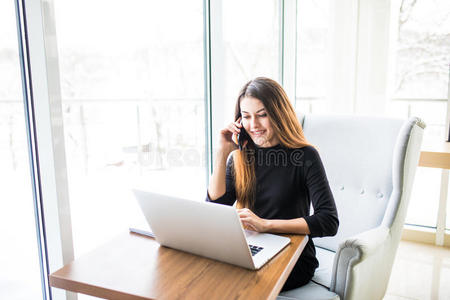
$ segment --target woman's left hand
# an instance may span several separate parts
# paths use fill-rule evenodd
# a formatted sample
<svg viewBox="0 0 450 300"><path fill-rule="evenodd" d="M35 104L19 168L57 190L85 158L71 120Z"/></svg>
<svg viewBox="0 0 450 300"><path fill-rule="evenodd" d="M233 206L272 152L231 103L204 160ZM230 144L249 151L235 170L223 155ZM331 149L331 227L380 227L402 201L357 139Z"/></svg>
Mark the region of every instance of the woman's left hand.
<svg viewBox="0 0 450 300"><path fill-rule="evenodd" d="M243 209L237 209L237 212L244 226L251 230L259 232L266 232L268 229L268 221L259 217L250 210L250 209L245 208Z"/></svg>

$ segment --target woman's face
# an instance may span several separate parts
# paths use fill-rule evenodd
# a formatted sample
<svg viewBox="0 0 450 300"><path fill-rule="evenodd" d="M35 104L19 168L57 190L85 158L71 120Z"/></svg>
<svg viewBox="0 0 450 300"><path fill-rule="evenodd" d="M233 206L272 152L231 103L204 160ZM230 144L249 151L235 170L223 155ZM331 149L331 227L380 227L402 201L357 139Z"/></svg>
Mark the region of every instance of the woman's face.
<svg viewBox="0 0 450 300"><path fill-rule="evenodd" d="M277 145L279 142L278 138L275 134L272 127L267 113L263 104L259 99L252 97L244 97L240 103L240 108L243 122L243 126L248 133L255 144L259 147L269 147Z"/></svg>

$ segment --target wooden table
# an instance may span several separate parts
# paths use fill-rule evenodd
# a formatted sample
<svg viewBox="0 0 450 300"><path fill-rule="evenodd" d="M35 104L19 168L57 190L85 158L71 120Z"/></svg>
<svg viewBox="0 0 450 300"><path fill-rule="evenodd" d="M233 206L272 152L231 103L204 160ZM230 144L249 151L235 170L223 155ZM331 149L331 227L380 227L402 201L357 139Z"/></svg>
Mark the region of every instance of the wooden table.
<svg viewBox="0 0 450 300"><path fill-rule="evenodd" d="M161 246L152 238L132 233L126 233L90 253L79 258L50 275L50 286L107 299L211 299L275 299L307 243L308 237L301 235L283 235L291 238L291 243L257 272Z"/></svg>
<svg viewBox="0 0 450 300"><path fill-rule="evenodd" d="M419 166L426 167L445 169L450 169L450 142L444 142L444 143L437 145L429 147L425 147L425 148L421 150L420 158L419 162Z"/></svg>
<svg viewBox="0 0 450 300"><path fill-rule="evenodd" d="M419 166L424 167L437 168L442 169L441 178L441 182L440 197L437 215L437 221L436 238L435 245L444 246L445 234L445 229L448 193L449 172L450 166L450 142L445 142L438 145L424 147L421 152L419 162Z"/></svg>

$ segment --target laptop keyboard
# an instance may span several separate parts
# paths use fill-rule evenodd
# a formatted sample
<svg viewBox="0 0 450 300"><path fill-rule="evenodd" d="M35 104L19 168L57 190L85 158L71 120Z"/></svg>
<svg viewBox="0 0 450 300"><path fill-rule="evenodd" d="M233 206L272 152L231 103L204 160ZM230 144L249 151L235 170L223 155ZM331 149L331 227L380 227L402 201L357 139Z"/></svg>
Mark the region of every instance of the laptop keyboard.
<svg viewBox="0 0 450 300"><path fill-rule="evenodd" d="M260 247L252 245L249 244L249 247L251 251L252 256L256 255L256 254L262 250L263 250L263 247Z"/></svg>

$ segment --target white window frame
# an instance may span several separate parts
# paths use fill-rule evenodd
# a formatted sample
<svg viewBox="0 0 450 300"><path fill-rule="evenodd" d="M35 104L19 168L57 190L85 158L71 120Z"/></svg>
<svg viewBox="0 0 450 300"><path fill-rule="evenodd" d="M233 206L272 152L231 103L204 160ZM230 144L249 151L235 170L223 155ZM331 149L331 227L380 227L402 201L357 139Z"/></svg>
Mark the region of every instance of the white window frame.
<svg viewBox="0 0 450 300"><path fill-rule="evenodd" d="M43 297L47 299L77 299L76 294L59 289L50 288L48 280L48 275L73 260L74 256L67 176L67 170L64 143L64 132L60 89L59 82L59 71L53 3L53 0L17 0L16 4L23 83L24 97L27 114L27 132L29 144L30 162L37 228L43 278Z"/></svg>
<svg viewBox="0 0 450 300"><path fill-rule="evenodd" d="M448 199L449 170L443 169L441 171L440 194L439 199L438 210L436 213L436 228L429 228L418 225L411 224L405 225L405 229L402 238L406 240L410 240L419 242L430 243L440 246L450 246L450 235L446 233L446 214ZM389 76L386 84L388 93L386 98L389 102L394 100L403 101L410 101L414 99L401 99L392 98L394 90L393 85L395 81L395 66L394 62L396 57L395 46L398 38L397 33L397 21L399 17L399 13L401 4L401 0L392 0L390 3L390 28L389 45L390 47L388 61L389 68L388 72ZM442 141L447 140L449 127L450 109L450 79L449 81L449 92L448 99L415 99L421 101L447 101L446 134Z"/></svg>

